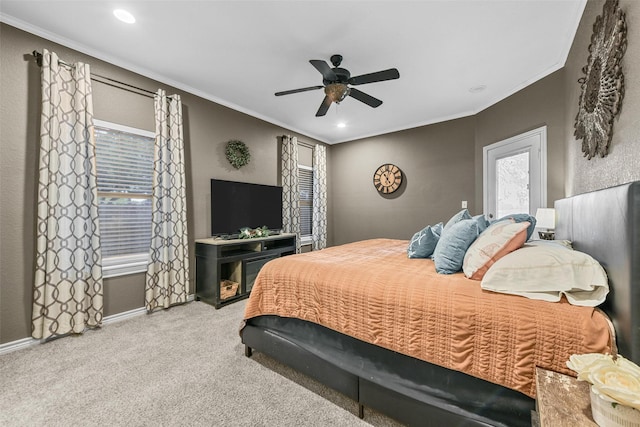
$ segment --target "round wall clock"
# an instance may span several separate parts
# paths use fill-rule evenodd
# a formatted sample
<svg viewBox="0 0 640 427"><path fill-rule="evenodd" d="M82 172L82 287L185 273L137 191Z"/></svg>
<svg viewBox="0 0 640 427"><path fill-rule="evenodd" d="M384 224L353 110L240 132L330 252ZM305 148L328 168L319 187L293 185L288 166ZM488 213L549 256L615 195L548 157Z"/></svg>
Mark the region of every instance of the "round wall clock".
<svg viewBox="0 0 640 427"><path fill-rule="evenodd" d="M384 164L377 169L373 177L373 184L379 193L386 194L394 193L400 186L403 179L403 173L398 167L392 164Z"/></svg>

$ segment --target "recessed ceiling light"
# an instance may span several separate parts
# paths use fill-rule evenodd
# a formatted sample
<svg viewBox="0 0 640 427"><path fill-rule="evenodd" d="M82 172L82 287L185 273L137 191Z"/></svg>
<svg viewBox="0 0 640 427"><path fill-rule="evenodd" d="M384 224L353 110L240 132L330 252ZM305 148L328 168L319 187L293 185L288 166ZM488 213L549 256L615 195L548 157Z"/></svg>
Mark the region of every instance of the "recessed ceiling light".
<svg viewBox="0 0 640 427"><path fill-rule="evenodd" d="M345 128L346 126L347 125L343 122L341 122L337 124L337 127L341 128Z"/></svg>
<svg viewBox="0 0 640 427"><path fill-rule="evenodd" d="M125 10L121 9L117 9L113 11L114 16L121 21L126 23L131 24L135 23L135 17L129 12Z"/></svg>
<svg viewBox="0 0 640 427"><path fill-rule="evenodd" d="M478 93L483 91L487 88L486 87L485 85L480 85L472 87L469 90L469 92L474 93Z"/></svg>

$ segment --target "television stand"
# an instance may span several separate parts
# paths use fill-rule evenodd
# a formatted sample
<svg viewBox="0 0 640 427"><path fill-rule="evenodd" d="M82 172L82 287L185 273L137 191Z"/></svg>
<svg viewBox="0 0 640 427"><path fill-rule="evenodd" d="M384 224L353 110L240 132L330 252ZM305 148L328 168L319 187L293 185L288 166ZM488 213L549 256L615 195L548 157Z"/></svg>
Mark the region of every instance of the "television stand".
<svg viewBox="0 0 640 427"><path fill-rule="evenodd" d="M284 233L261 238L241 239L209 238L196 240L195 254L196 258L196 300L201 300L218 308L248 297L256 277L262 266L271 260L279 257L294 254L296 250L296 234Z"/></svg>

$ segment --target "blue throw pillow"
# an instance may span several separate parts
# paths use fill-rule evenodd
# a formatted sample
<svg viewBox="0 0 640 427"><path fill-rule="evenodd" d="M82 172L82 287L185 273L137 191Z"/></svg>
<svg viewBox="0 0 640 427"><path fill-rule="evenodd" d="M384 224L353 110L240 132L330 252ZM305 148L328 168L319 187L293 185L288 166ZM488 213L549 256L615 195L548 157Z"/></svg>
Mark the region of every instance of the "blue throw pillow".
<svg viewBox="0 0 640 427"><path fill-rule="evenodd" d="M422 230L414 234L408 248L408 258L427 258L431 256L439 240L443 227L443 223L439 223L432 226L431 225L426 227Z"/></svg>
<svg viewBox="0 0 640 427"><path fill-rule="evenodd" d="M472 218L470 214L467 209L463 209L450 218L449 220L444 227L443 230L446 230L455 224L461 221L462 220L470 219Z"/></svg>
<svg viewBox="0 0 640 427"><path fill-rule="evenodd" d="M454 224L448 229L444 229L433 254L436 271L441 274L452 274L461 271L465 254L468 248L478 236L478 222L474 219L464 219Z"/></svg>
<svg viewBox="0 0 640 427"><path fill-rule="evenodd" d="M536 219L535 217L525 213L520 213L518 214L513 214L507 215L497 220L498 221L509 219L513 219L517 223L527 221L531 223L527 229L527 241L530 239L536 227Z"/></svg>
<svg viewBox="0 0 640 427"><path fill-rule="evenodd" d="M477 221L478 227L478 235L482 233L489 225L489 221L487 221L483 213L479 215L473 216L473 219Z"/></svg>

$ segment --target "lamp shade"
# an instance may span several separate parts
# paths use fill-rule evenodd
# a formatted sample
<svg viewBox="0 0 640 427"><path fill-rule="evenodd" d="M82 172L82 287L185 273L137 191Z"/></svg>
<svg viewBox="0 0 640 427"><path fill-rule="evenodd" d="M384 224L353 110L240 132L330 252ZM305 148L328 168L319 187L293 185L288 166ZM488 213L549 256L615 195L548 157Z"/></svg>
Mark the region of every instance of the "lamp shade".
<svg viewBox="0 0 640 427"><path fill-rule="evenodd" d="M538 208L535 215L536 221L536 227L538 228L555 229L555 209L551 208Z"/></svg>

